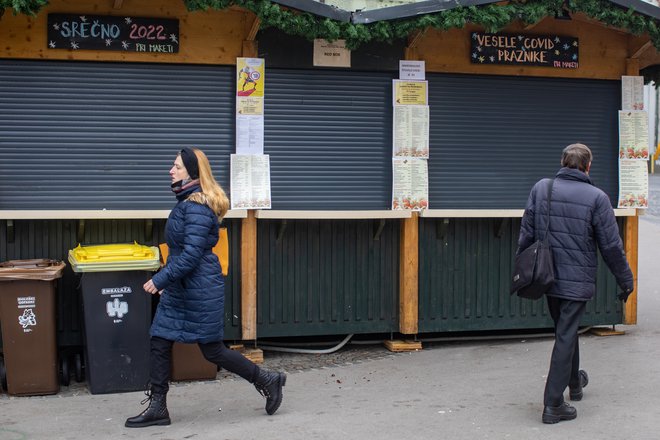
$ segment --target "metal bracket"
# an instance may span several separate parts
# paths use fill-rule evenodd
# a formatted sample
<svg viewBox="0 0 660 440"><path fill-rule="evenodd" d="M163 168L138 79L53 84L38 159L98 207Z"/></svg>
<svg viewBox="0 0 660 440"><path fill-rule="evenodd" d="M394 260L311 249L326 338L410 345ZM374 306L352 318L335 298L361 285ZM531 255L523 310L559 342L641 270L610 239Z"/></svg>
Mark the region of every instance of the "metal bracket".
<svg viewBox="0 0 660 440"><path fill-rule="evenodd" d="M282 220L279 226L277 235L276 242L280 242L281 241L288 224L287 220L285 219L283 220Z"/></svg>
<svg viewBox="0 0 660 440"><path fill-rule="evenodd" d="M449 218L444 218L440 223L440 221L436 223L436 238L442 240L446 240L447 237L450 220Z"/></svg>
<svg viewBox="0 0 660 440"><path fill-rule="evenodd" d="M151 219L146 219L145 222L145 231L144 229L145 237L145 241L150 242L153 238L153 220Z"/></svg>
<svg viewBox="0 0 660 440"><path fill-rule="evenodd" d="M80 244L84 241L85 233L85 220L81 219L79 219L77 225L76 241Z"/></svg>
<svg viewBox="0 0 660 440"><path fill-rule="evenodd" d="M12 220L7 220L6 225L6 233L7 243L13 243L15 240L15 232L14 221Z"/></svg>
<svg viewBox="0 0 660 440"><path fill-rule="evenodd" d="M496 223L495 228L495 235L497 238L501 238L504 234L505 227L507 224L507 220L509 219L503 218L499 220L499 223Z"/></svg>
<svg viewBox="0 0 660 440"><path fill-rule="evenodd" d="M380 219L375 231L374 235L373 240L377 241L379 240L383 230L385 226L385 219Z"/></svg>

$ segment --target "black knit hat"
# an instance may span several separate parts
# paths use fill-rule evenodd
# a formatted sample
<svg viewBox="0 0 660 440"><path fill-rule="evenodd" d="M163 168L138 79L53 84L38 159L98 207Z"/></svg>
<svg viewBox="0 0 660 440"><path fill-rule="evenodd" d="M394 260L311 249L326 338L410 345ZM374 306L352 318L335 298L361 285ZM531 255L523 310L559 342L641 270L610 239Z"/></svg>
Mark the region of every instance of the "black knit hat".
<svg viewBox="0 0 660 440"><path fill-rule="evenodd" d="M187 147L180 150L180 155L183 163L191 179L194 180L199 178L199 171L198 160L193 149Z"/></svg>

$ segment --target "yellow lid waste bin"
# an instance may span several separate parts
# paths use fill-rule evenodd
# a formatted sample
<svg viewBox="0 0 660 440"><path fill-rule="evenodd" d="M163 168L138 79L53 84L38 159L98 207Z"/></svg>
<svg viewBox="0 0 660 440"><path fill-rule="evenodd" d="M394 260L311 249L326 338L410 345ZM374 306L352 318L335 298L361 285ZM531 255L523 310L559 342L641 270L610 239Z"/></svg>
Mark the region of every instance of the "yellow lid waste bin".
<svg viewBox="0 0 660 440"><path fill-rule="evenodd" d="M142 245L135 243L79 246L69 251L68 258L74 272L79 273L85 326L85 345L87 385L92 394L134 391L143 390L149 379L150 328L152 316L152 295L144 291L143 286L160 266L159 251L157 247Z"/></svg>

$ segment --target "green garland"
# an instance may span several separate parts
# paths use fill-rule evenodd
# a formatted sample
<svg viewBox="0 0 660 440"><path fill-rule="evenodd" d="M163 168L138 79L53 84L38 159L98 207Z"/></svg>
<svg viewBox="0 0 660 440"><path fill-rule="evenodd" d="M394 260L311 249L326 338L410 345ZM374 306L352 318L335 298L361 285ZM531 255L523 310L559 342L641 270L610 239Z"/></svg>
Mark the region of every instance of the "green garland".
<svg viewBox="0 0 660 440"><path fill-rule="evenodd" d="M407 37L412 31L429 28L444 30L455 28L461 28L470 23L481 25L489 32L497 32L518 19L526 24L533 24L548 16L554 16L561 13L564 8L573 13L581 12L603 23L627 30L636 35L648 33L655 47L660 49L660 30L656 19L620 8L607 0L534 0L515 0L505 5L490 4L479 6L458 7L453 9L412 18L378 22L366 25L340 22L308 13L288 10L266 0L184 0L189 10L223 9L235 5L251 11L261 19L261 28L274 27L288 34L302 37L311 40L315 38L324 38L330 40L345 39L349 48L354 48L371 41L391 41L395 39Z"/></svg>
<svg viewBox="0 0 660 440"><path fill-rule="evenodd" d="M47 0L0 0L0 9L4 9L11 8L15 14L36 15L42 7L46 6L50 2Z"/></svg>
<svg viewBox="0 0 660 440"><path fill-rule="evenodd" d="M188 10L192 11L213 9L222 10L234 5L251 11L260 19L262 28L274 27L290 35L298 36L311 40L315 38L323 38L328 40L345 39L348 47L354 49L365 43L372 41L390 41L407 37L411 32L428 28L443 30L462 28L469 23L480 25L489 32L497 32L518 19L527 24L536 23L545 17L560 14L564 8L571 12L581 12L605 24L626 30L637 35L648 33L655 47L660 49L660 29L656 19L621 8L607 0L514 0L505 5L490 4L479 6L458 7L450 10L400 20L382 21L367 25L341 22L307 13L290 10L268 0L183 0ZM0 0L0 8L11 8L15 14L35 15L42 7L48 4L48 0Z"/></svg>

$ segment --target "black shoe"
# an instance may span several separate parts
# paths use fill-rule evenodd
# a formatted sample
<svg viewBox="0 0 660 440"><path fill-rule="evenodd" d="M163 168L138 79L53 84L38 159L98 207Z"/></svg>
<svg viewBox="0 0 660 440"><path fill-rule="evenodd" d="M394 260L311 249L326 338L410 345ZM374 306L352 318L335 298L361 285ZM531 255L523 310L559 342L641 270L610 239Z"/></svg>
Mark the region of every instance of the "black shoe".
<svg viewBox="0 0 660 440"><path fill-rule="evenodd" d="M125 427L132 428L136 428L157 425L170 425L171 422L166 404L166 394L152 393L150 391L146 391L147 398L142 401L141 404L149 402L149 406L140 414L134 417L128 418L125 423Z"/></svg>
<svg viewBox="0 0 660 440"><path fill-rule="evenodd" d="M569 404L565 402L561 405L556 407L550 406L545 406L543 412L542 419L543 423L548 424L554 424L559 422L563 420L574 420L577 416L577 410Z"/></svg>
<svg viewBox="0 0 660 440"><path fill-rule="evenodd" d="M267 399L265 408L268 415L273 415L281 405L283 395L282 388L286 382L286 373L272 372L260 369L254 385L258 392Z"/></svg>
<svg viewBox="0 0 660 440"><path fill-rule="evenodd" d="M569 388L569 393L571 401L580 401L583 397L583 389L588 385L589 379L586 370L579 370L580 385L576 388Z"/></svg>

